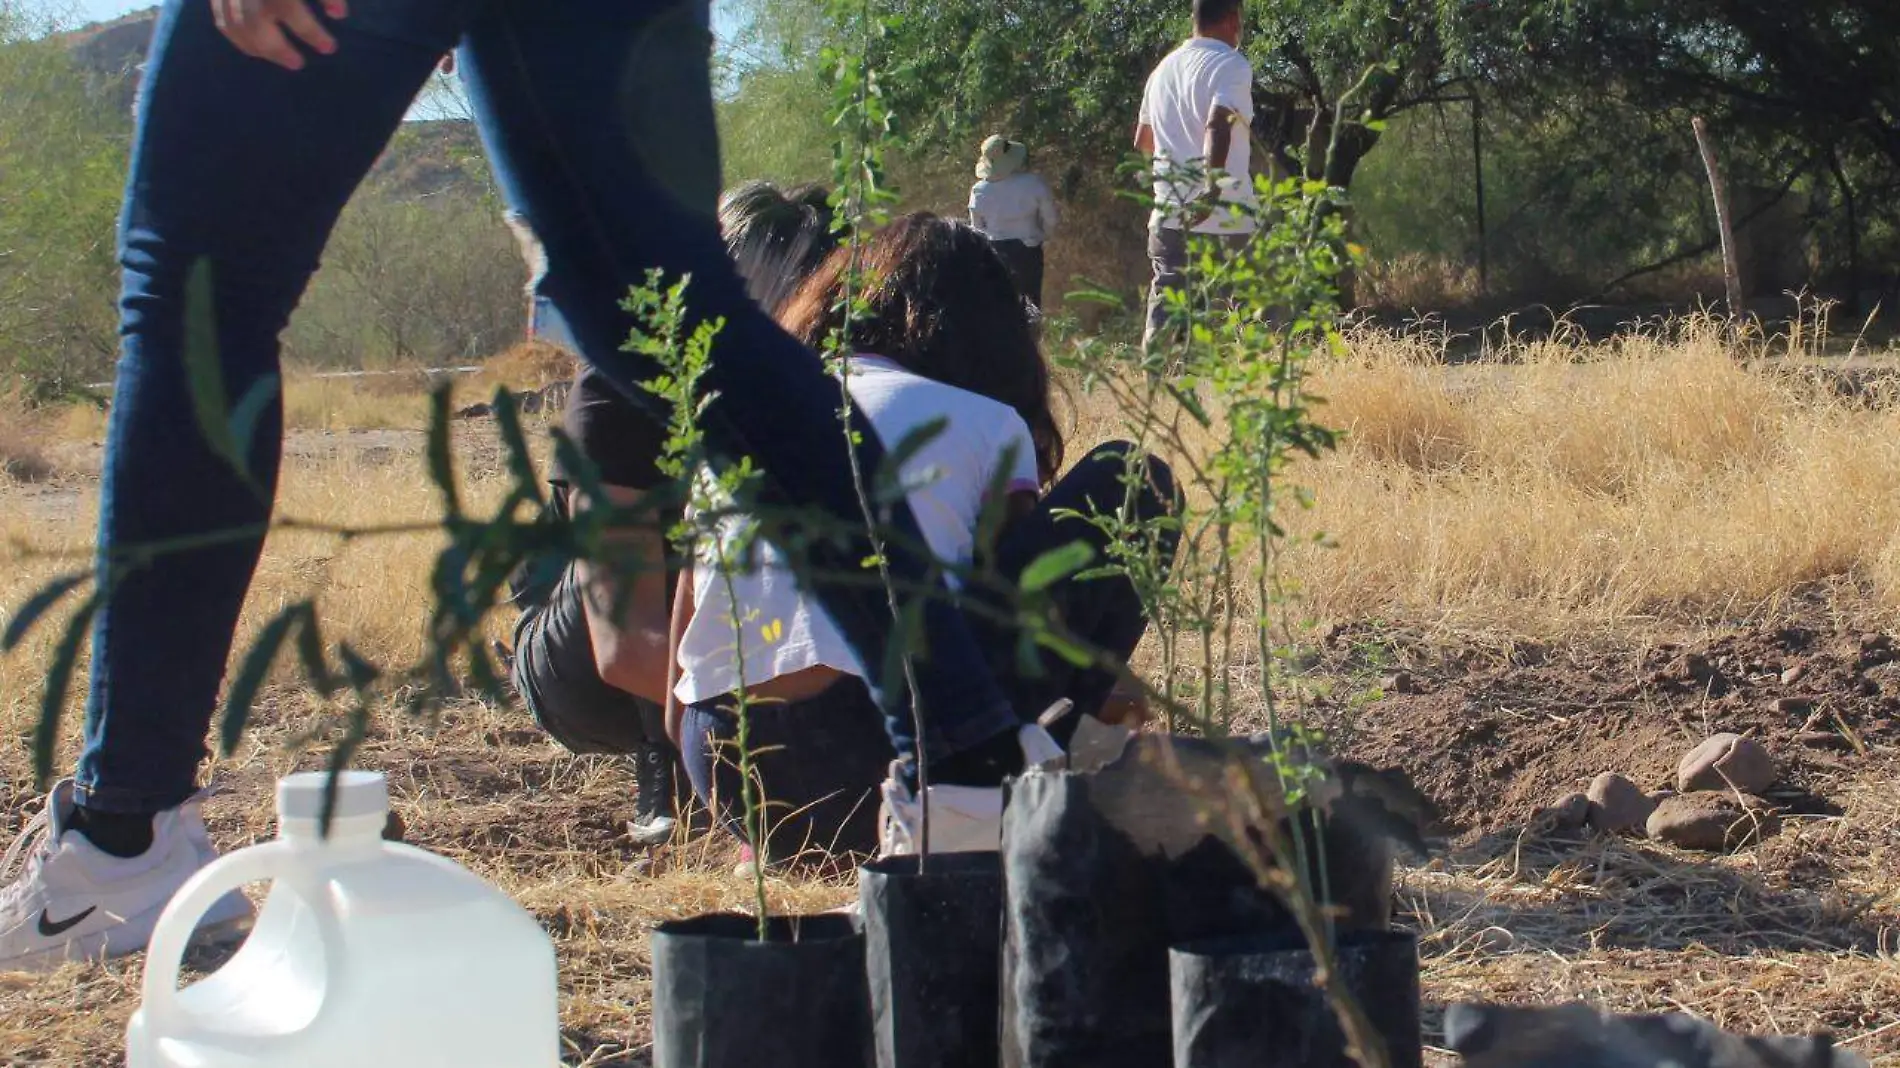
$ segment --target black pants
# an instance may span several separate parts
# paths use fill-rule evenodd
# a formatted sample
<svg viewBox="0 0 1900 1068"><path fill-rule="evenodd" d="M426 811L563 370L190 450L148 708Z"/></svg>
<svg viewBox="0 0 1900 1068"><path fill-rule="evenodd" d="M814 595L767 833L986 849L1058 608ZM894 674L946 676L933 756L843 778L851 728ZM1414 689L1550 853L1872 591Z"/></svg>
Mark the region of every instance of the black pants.
<svg viewBox="0 0 1900 1068"><path fill-rule="evenodd" d="M750 712L750 746L768 817L767 857L777 862L814 848L867 853L876 849L877 788L895 755L877 707L859 679L847 678L807 701L756 705ZM1120 508L1127 494L1121 479L1133 447L1117 442L1098 447L1061 478L1031 514L1009 524L998 539L992 560L997 573L1012 582L1043 552L1078 540L1093 545L1097 563L1106 560L1107 534L1074 513L1110 513ZM1040 672L1026 672L1017 655L1017 635L1011 628L971 613L972 625L1017 713L1028 723L1065 696L1082 712L1098 712L1117 679L1114 672L1075 666L1053 653L1038 650ZM1050 588L1063 624L1080 639L1126 662L1148 625L1134 586L1124 577L1068 578ZM726 697L688 707L682 731L682 756L696 793L742 837L741 781L733 754L738 725ZM1171 472L1161 460L1148 460L1148 481L1132 502L1136 518L1151 519L1179 508ZM1164 562L1172 562L1179 534L1166 533L1155 548Z"/></svg>
<svg viewBox="0 0 1900 1068"><path fill-rule="evenodd" d="M993 246L1005 263L1016 285L1018 292L1039 308L1043 305L1042 294L1044 266L1044 252L1041 246L1030 246L1019 240L1010 239L992 241Z"/></svg>
<svg viewBox="0 0 1900 1068"><path fill-rule="evenodd" d="M1179 290L1184 286L1189 250L1187 232L1175 227L1150 227L1147 249L1151 264L1152 279L1147 302L1143 346L1147 347L1157 334L1179 326L1169 322L1171 313L1164 294L1170 289ZM1223 249L1231 253L1243 248L1251 235L1247 234L1217 235L1216 240Z"/></svg>
<svg viewBox="0 0 1900 1068"><path fill-rule="evenodd" d="M612 686L600 678L583 601L584 589L574 564L566 564L543 600L537 596L524 598L523 611L516 627L512 680L536 721L562 746L576 753L625 755L655 744L673 749L664 729L664 712L660 705Z"/></svg>

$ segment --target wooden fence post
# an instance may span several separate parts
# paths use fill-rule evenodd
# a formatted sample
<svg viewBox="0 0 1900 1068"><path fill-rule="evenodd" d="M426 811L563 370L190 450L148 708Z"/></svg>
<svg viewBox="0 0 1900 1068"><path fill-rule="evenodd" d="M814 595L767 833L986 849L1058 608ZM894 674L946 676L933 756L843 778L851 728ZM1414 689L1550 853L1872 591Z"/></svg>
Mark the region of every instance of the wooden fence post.
<svg viewBox="0 0 1900 1068"><path fill-rule="evenodd" d="M1723 260L1729 316L1732 332L1746 312L1737 250L1726 187L1719 168L1713 144L1703 118L1696 115L1692 120L1692 128L1709 180L1713 197Z"/></svg>

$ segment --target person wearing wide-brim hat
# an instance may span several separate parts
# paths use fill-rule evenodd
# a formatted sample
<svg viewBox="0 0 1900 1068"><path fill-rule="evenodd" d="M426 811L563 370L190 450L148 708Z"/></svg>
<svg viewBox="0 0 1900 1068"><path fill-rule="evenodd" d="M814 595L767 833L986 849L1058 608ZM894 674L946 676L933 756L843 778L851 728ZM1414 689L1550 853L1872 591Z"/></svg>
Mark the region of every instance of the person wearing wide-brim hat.
<svg viewBox="0 0 1900 1068"><path fill-rule="evenodd" d="M1027 145L994 134L982 144L975 170L977 180L971 190L969 207L971 226L987 235L1008 266L1021 294L1034 306L1042 305L1043 244L1052 236L1059 219L1053 195L1041 176L1027 170Z"/></svg>

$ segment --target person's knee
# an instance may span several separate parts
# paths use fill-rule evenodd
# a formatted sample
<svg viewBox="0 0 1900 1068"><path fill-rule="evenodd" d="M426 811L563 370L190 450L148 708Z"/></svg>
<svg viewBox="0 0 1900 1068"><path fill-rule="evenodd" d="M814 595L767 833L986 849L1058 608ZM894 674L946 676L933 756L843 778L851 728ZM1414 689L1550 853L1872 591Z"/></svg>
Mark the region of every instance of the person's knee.
<svg viewBox="0 0 1900 1068"><path fill-rule="evenodd" d="M1143 467L1144 481L1143 492L1138 495L1138 510L1143 518L1152 518L1161 514L1179 512L1184 500L1170 465L1160 457L1143 451L1132 442L1118 440L1103 443L1092 449L1083 462L1089 465L1102 464L1105 470L1113 471L1117 478L1132 465L1139 464Z"/></svg>

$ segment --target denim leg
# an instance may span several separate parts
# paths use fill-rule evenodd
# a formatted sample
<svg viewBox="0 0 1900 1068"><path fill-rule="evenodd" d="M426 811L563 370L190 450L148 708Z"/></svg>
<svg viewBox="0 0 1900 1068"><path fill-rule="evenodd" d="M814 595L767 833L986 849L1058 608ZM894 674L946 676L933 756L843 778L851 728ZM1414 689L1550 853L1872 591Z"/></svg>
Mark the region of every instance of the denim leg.
<svg viewBox="0 0 1900 1068"><path fill-rule="evenodd" d="M814 541L805 582L871 670L880 677L892 621L882 590L823 581L822 574L859 575L869 554L843 433L838 425L839 389L815 355L791 339L749 297L723 246L715 216L720 174L712 102L705 0L576 0L564 4L490 4L467 31L461 68L506 200L524 215L548 251L549 268L539 291L555 302L583 356L657 419L665 415L658 401L637 386L658 371L650 360L620 351L632 324L619 302L655 267L671 278L690 273L689 304L694 320L723 317L707 385L719 395L703 420L710 447L723 460L749 457L764 474L761 496L766 507L813 509L859 533ZM940 758L988 739L1017 723L961 613L943 597L932 597L925 613L924 657L917 667L928 724L922 745ZM917 744L901 679L880 679L879 700L897 748L908 756ZM927 561L913 552L896 551L890 563L900 582L928 575ZM883 453L868 423L857 420L864 470L874 473ZM902 529L916 531L909 509L900 505L892 519Z"/></svg>
<svg viewBox="0 0 1900 1068"><path fill-rule="evenodd" d="M1169 327L1170 311L1166 304L1165 291L1182 288L1187 258L1187 241L1184 230L1155 226L1149 230L1147 249L1152 271L1152 278L1146 304L1146 319L1143 340L1144 349L1150 345L1156 335Z"/></svg>
<svg viewBox="0 0 1900 1068"><path fill-rule="evenodd" d="M1093 546L1097 562L1107 560L1108 539L1104 532L1076 515L1111 513L1121 509L1128 496L1123 476L1135 447L1122 441L1097 446L1057 482L1032 513L1010 523L997 540L993 566L1004 579L1014 581L1035 558L1050 550L1079 540ZM1121 663L1132 655L1148 624L1140 597L1127 577L1107 576L1059 581L1049 591L1064 626L1093 648L1110 653ZM1117 679L1113 673L1091 668L1078 668L1048 650L1039 651L1040 674L1032 677L1016 669L1013 635L997 633L991 640L993 663L1018 709L1026 718L1036 716L1061 697L1074 701L1079 711L1092 714L1101 707ZM1132 497L1132 519L1145 522L1179 510L1178 495L1170 469L1162 460L1147 458L1147 483ZM1154 549L1164 563L1171 564L1178 544L1178 532L1162 532Z"/></svg>
<svg viewBox="0 0 1900 1068"><path fill-rule="evenodd" d="M457 32L460 3L371 1L332 28L340 49L294 73L240 54L218 33L205 0L170 0L160 17L145 79L120 234L122 347L103 461L98 559L110 597L96 618L86 734L77 777L81 801L100 810L143 813L175 806L192 793L239 613L271 513L281 442L281 400L273 399L258 422L248 455L249 483L209 448L193 417L184 359L187 278L200 261L208 267L218 360L232 404L279 369L279 335L311 275L337 216ZM219 544L166 554L141 566L131 558L143 545L233 531Z"/></svg>
<svg viewBox="0 0 1900 1068"><path fill-rule="evenodd" d="M813 850L825 853L874 853L878 845L878 783L884 779L894 754L873 699L858 679L843 679L819 695L800 702L758 704L751 708L750 740L767 829L766 857L776 864ZM746 840L737 752L737 721L725 698L686 707L681 727L682 759L696 793L738 839Z"/></svg>

